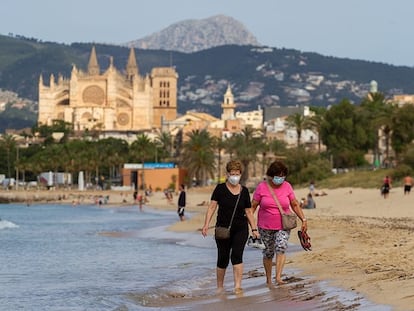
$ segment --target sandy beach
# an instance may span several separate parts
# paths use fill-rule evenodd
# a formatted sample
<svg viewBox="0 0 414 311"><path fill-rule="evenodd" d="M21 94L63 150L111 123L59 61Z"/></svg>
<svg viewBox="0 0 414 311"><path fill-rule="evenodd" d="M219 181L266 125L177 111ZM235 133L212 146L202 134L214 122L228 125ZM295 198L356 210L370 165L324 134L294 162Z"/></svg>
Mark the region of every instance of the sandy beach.
<svg viewBox="0 0 414 311"><path fill-rule="evenodd" d="M397 311L414 310L414 262L412 257L414 252L414 193L404 196L402 188L392 188L388 199L384 199L376 189L339 188L340 189L324 189L327 195L315 197L317 208L304 211L308 221L308 232L312 240L312 251L288 252L286 268L298 269L298 278L311 276L318 280L324 280L335 286L357 293L378 304L390 305ZM21 201L37 199L48 201L72 203L79 199L79 204L95 204L98 196L109 196L108 203L101 206L129 206L133 205L132 192L97 191L96 192L57 191L52 191L12 192L14 191L0 192L1 197L19 198ZM187 190L187 213L192 216L183 221L174 223L167 229L179 232L197 232L202 227L206 205L201 203L209 201L212 188L196 189ZM168 202L163 193L157 192L150 197L147 206L176 211L176 194L172 202ZM296 189L297 198L305 197L308 189ZM299 244L295 229L289 242Z"/></svg>

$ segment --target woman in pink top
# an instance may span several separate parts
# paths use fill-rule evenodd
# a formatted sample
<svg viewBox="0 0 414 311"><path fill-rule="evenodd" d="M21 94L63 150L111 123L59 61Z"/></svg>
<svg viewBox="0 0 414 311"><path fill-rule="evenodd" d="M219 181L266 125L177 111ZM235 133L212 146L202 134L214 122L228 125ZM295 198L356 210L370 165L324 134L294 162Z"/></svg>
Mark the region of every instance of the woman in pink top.
<svg viewBox="0 0 414 311"><path fill-rule="evenodd" d="M268 168L266 173L267 177L265 180L258 184L253 195L252 204L252 208L253 214L259 206L257 217L257 222L260 235L266 247L263 251L263 263L266 275L266 281L268 285L272 285L272 264L273 258L276 252L276 284L282 284L286 283L281 277L286 258L285 252L287 249L290 230L283 230L282 227L281 215L276 203L270 191L273 191L283 210L289 214L290 206L302 222L301 231L307 232L307 222L294 193L293 189L290 183L285 180L288 173L288 168L280 161L274 161Z"/></svg>

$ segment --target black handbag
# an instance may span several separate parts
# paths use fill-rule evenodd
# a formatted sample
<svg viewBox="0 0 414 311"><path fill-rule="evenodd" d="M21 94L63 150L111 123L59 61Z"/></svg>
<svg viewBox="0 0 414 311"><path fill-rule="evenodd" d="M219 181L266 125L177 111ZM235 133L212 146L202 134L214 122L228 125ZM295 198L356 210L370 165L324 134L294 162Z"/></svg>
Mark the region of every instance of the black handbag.
<svg viewBox="0 0 414 311"><path fill-rule="evenodd" d="M235 205L229 227L216 226L215 229L215 239L229 239L230 237L230 231L231 227L235 214L236 209L239 201L242 190L242 188L241 188Z"/></svg>
<svg viewBox="0 0 414 311"><path fill-rule="evenodd" d="M215 227L215 238L218 239L226 239L230 238L230 228L226 227L222 227L218 226L219 227Z"/></svg>

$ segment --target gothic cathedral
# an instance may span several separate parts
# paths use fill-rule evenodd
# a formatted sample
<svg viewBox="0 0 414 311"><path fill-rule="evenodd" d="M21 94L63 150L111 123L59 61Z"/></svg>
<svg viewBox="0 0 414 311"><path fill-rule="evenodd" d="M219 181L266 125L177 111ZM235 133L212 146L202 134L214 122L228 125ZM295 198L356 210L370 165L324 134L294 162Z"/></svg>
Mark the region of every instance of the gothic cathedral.
<svg viewBox="0 0 414 311"><path fill-rule="evenodd" d="M60 75L56 82L53 73L50 77L49 87L45 85L41 75L39 81L39 114L38 121L39 125L51 125L54 120L62 120L72 124L75 132L95 129L104 132L131 132L161 128L163 120L168 121L175 120L177 115L177 85L178 75L173 67L161 67L153 68L150 74L142 77L139 72L134 50L131 47L129 56L124 73L120 73L114 66L112 57L107 71L101 72L94 46L92 48L86 73L73 66L70 80L65 79Z"/></svg>

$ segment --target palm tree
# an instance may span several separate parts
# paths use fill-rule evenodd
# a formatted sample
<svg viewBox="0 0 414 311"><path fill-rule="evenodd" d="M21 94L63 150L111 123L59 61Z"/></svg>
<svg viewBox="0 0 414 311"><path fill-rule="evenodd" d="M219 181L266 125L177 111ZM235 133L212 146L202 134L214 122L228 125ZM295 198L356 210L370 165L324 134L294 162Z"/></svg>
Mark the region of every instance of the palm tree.
<svg viewBox="0 0 414 311"><path fill-rule="evenodd" d="M156 157L155 162L158 162L158 160L165 160L170 161L172 157L173 143L172 135L170 133L166 132L161 132L155 141L156 147Z"/></svg>
<svg viewBox="0 0 414 311"><path fill-rule="evenodd" d="M368 121L368 125L373 133L373 148L375 156L377 156L379 151L379 142L381 138L380 135L382 134L385 139L385 157L384 161L389 162L390 152L390 148L392 128L392 121L396 108L397 107L393 105L386 102L385 97L382 93L377 92L375 93L369 93L367 97L363 100L360 106L365 117Z"/></svg>
<svg viewBox="0 0 414 311"><path fill-rule="evenodd" d="M321 144L322 142L321 137L322 125L324 121L324 117L326 110L326 108L320 107L316 107L311 109L316 114L307 119L307 127L312 130L316 132L318 136L318 152L320 155L321 151Z"/></svg>
<svg viewBox="0 0 414 311"><path fill-rule="evenodd" d="M240 134L237 134L231 137L226 141L226 145L225 149L232 155L234 153L237 159L241 161L244 167L244 170L241 177L240 183L245 184L249 177L249 166L252 161L256 161L257 157L257 153L260 152L261 148L262 136L261 132L254 129L250 126L249 126L242 130Z"/></svg>
<svg viewBox="0 0 414 311"><path fill-rule="evenodd" d="M306 119L307 119L304 115L299 113L294 113L296 114L289 115L287 119L286 118L287 126L290 127L294 127L296 131L297 135L297 147L299 147L300 146L302 131L309 128L309 124L308 124Z"/></svg>
<svg viewBox="0 0 414 311"><path fill-rule="evenodd" d="M220 181L221 175L221 159L222 161L221 155L222 151L225 147L225 143L222 139L221 137L214 137L213 139L214 147L217 152L217 169L218 167L217 174L217 183L221 182Z"/></svg>
<svg viewBox="0 0 414 311"><path fill-rule="evenodd" d="M108 138L104 140L98 142L105 144L106 155L105 164L109 172L110 180L120 175L122 165L126 160L128 155L129 147L128 143L124 140L120 139Z"/></svg>
<svg viewBox="0 0 414 311"><path fill-rule="evenodd" d="M142 186L141 184L142 189L145 189L145 171L144 167L145 161L149 160L154 158L155 150L156 147L154 142L152 142L146 134L137 135L137 140L132 143L130 147L130 155L132 159L137 160L143 165L142 174Z"/></svg>
<svg viewBox="0 0 414 311"><path fill-rule="evenodd" d="M2 147L6 150L6 156L7 166L8 178L10 178L12 177L11 172L11 155L14 150L15 152L16 146L16 141L14 137L12 135L6 134L7 135L3 135L0 142Z"/></svg>
<svg viewBox="0 0 414 311"><path fill-rule="evenodd" d="M206 184L207 177L214 178L215 164L214 157L214 144L213 139L207 131L205 129L201 130L194 130L187 134L188 140L183 143L181 162L183 167L187 169L190 179L196 178L197 182L201 182L202 187Z"/></svg>

